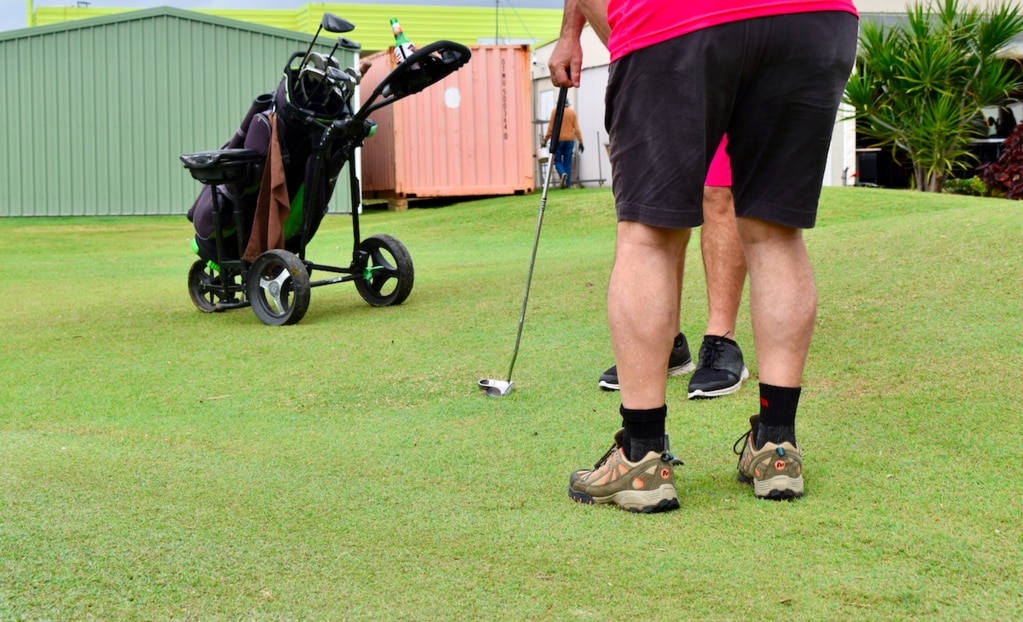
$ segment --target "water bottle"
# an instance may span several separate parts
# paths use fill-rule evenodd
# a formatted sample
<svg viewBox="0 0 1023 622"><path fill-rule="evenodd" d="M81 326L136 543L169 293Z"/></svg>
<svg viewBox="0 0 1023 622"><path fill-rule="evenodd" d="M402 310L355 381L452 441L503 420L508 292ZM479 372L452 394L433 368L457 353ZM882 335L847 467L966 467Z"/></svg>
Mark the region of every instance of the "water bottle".
<svg viewBox="0 0 1023 622"><path fill-rule="evenodd" d="M391 18L390 23L395 39L394 55L398 64L404 62L416 49L413 43L408 39L399 23L397 18Z"/></svg>

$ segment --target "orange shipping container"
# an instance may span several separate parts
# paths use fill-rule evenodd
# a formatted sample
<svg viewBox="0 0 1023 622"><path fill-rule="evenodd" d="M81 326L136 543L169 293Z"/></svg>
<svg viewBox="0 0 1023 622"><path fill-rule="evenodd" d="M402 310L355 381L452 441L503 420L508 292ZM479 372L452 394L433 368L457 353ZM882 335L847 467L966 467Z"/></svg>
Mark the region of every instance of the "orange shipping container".
<svg viewBox="0 0 1023 622"><path fill-rule="evenodd" d="M472 55L469 63L437 84L375 112L370 117L378 126L376 134L366 140L361 153L363 197L396 199L520 194L534 192L533 148L531 114L531 81L528 46L510 46L475 46L470 48ZM360 91L364 101L396 64L392 49L366 57L374 63L361 82Z"/></svg>

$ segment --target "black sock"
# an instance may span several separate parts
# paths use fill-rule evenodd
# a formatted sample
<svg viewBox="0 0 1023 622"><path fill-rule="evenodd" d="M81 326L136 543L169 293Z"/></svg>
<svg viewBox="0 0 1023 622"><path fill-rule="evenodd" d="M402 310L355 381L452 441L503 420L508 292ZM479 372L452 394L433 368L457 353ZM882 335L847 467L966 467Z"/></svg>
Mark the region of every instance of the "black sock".
<svg viewBox="0 0 1023 622"><path fill-rule="evenodd" d="M622 447L628 460L634 462L641 459L650 451L661 452L665 451L664 442L665 434L666 406L647 410L637 410L627 409L622 405L620 412L623 422Z"/></svg>
<svg viewBox="0 0 1023 622"><path fill-rule="evenodd" d="M779 443L786 442L795 443L795 420L801 389L797 388L779 387L760 383L760 414L755 437L756 447L762 447L766 442Z"/></svg>

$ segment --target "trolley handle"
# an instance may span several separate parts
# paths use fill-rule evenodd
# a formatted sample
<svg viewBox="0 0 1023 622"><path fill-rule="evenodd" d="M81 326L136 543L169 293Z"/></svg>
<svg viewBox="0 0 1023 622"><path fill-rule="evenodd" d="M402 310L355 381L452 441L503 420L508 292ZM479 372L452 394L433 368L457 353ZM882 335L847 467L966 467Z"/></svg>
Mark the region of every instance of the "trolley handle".
<svg viewBox="0 0 1023 622"><path fill-rule="evenodd" d="M465 45L445 40L440 40L420 48L394 69L379 83L353 120L359 124L374 111L391 104L400 99L415 94L440 81L466 64L471 58L471 51Z"/></svg>

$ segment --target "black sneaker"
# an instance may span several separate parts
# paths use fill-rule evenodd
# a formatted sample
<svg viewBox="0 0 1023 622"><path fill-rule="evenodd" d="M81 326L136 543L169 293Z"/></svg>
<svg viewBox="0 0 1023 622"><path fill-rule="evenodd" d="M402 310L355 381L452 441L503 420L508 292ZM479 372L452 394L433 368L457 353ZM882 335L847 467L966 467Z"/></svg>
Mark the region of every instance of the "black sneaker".
<svg viewBox="0 0 1023 622"><path fill-rule="evenodd" d="M706 335L699 352L699 363L689 383L688 394L689 399L718 397L736 392L741 388L742 382L750 376L745 364L741 350L736 342L725 337Z"/></svg>
<svg viewBox="0 0 1023 622"><path fill-rule="evenodd" d="M695 368L685 336L681 332L675 338L669 359L667 373L668 377L680 375L693 371ZM620 390L616 365L610 368L601 375L598 385L602 390L613 391Z"/></svg>

